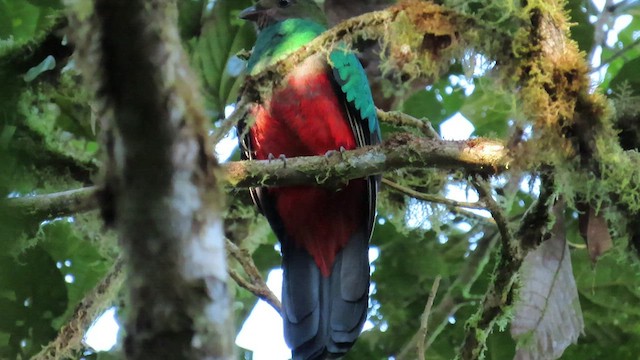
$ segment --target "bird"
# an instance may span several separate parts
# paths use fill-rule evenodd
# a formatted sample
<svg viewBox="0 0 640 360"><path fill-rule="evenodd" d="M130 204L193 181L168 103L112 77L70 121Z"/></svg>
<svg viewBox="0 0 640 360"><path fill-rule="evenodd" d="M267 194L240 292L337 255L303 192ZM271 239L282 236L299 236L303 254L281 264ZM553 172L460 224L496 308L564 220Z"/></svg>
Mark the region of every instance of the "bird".
<svg viewBox="0 0 640 360"><path fill-rule="evenodd" d="M370 276L368 249L376 218L376 199L381 176L375 175L355 180L341 187L299 186L251 188L251 194L259 210L266 218L280 243L283 273L282 310L285 340L291 349L293 360L318 360L343 356L354 344L361 332L367 316ZM269 97L251 105L247 116L237 127L243 159L272 160L280 156L285 162L288 157L325 155L381 143L381 134L371 90L364 70L358 58L344 44L336 46L329 54L320 52L308 57L290 70ZM254 23L259 33L245 69L249 75L255 75L301 48L327 29L327 18L314 0L259 0L255 5L242 11L238 17Z"/></svg>

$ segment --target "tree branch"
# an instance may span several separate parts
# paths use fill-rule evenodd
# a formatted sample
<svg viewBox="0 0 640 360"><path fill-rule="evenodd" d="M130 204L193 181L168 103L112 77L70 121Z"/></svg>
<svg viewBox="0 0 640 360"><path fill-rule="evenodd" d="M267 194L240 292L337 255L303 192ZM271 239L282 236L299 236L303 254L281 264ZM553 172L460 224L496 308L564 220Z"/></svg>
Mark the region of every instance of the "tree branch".
<svg viewBox="0 0 640 360"><path fill-rule="evenodd" d="M353 179L406 167L437 167L443 169L461 169L474 173L498 173L506 169L511 160L503 144L498 141L479 138L462 141L447 141L415 137L407 134L400 134L375 147L365 147L326 157L322 156L304 157L287 159L286 163L280 160L270 161L249 161L229 163L222 165L227 174L226 179L233 187L298 185L303 184L316 184L328 186L335 186Z"/></svg>
<svg viewBox="0 0 640 360"><path fill-rule="evenodd" d="M488 263L491 252L497 242L496 230L490 230L485 227L486 231L484 237L478 241L478 245L465 262L465 264L458 276L449 287L445 294L431 313L429 320L429 327L433 329L427 337L426 345L427 349L448 323L448 318L453 315L463 304L468 303L469 291ZM419 340L419 333L417 332L402 348L398 353L395 360L405 360L414 359L415 349Z"/></svg>
<svg viewBox="0 0 640 360"><path fill-rule="evenodd" d="M425 350L426 352L425 344L428 328L428 322L431 310L439 285L441 278L438 274L434 282L426 304L425 309L421 317L421 324L420 328L418 332L418 340L417 349L418 359L425 360Z"/></svg>
<svg viewBox="0 0 640 360"><path fill-rule="evenodd" d="M475 180L471 182L477 190L480 198L486 205L496 222L500 235L502 245L495 277L486 292L482 305L476 314L469 320L464 342L460 352L462 359L474 359L479 358L486 347L486 337L491 331L495 323L503 312L505 306L511 303L512 290L515 280L515 275L519 269L523 258L518 246L515 242L507 220L500 205L494 200L486 183L481 180Z"/></svg>
<svg viewBox="0 0 640 360"><path fill-rule="evenodd" d="M439 139L440 137L437 131L433 128L431 123L425 119L419 119L399 111L390 111L386 112L379 109L378 108L377 113L378 118L381 123L386 123L398 127L406 127L415 128L421 131L426 137L434 139Z"/></svg>
<svg viewBox="0 0 640 360"><path fill-rule="evenodd" d="M512 233L509 227L508 219L506 217L502 208L495 200L491 194L490 186L486 181L477 179L470 182L478 192L479 197L479 201L485 204L486 209L490 212L498 227L501 236L503 248L507 248L502 251L509 251L510 253L505 255L510 256L514 250L514 241Z"/></svg>
<svg viewBox="0 0 640 360"><path fill-rule="evenodd" d="M486 338L499 318L503 314L506 307L512 305L517 274L520 268L526 252L541 242L549 219L548 202L553 192L553 187L549 176L543 173L540 197L529 208L520 222L520 226L514 238L509 228L508 222L499 206L491 196L484 184L476 182L474 185L485 202L497 223L501 235L502 243L501 251L492 282L487 290L481 307L469 322L464 342L461 349L461 358L466 359L478 359L486 348ZM522 246L527 243L532 245Z"/></svg>
<svg viewBox="0 0 640 360"><path fill-rule="evenodd" d="M71 318L58 332L57 337L41 350L32 360L53 360L69 358L75 358L78 351L83 348L82 341L86 332L97 316L103 312L111 305L125 278L122 259L118 257L109 273L90 292L86 294L81 302L77 305Z"/></svg>
<svg viewBox="0 0 640 360"><path fill-rule="evenodd" d="M11 210L40 219L48 219L72 215L95 209L98 205L96 194L99 189L95 186L92 186L83 188L55 193L12 198L3 200L3 204Z"/></svg>
<svg viewBox="0 0 640 360"><path fill-rule="evenodd" d="M270 161L241 161L222 164L221 168L226 175L220 180L226 180L227 185L235 187L275 186L287 185L316 184L332 186L347 182L348 180L407 167L436 167L444 169L462 169L466 171L486 174L503 172L512 160L501 142L479 138L463 141L449 141L421 138L403 134L384 142L381 146L361 148L330 156L313 156L286 159L286 163L280 160ZM97 206L96 197L101 188L95 186L58 193L6 199L2 203L17 211L34 214L42 219L61 216L70 216L77 213L93 209ZM420 199L455 206L475 208L484 208L481 204L458 202L437 197L425 198L426 194L417 194L403 187L395 189Z"/></svg>
<svg viewBox="0 0 640 360"><path fill-rule="evenodd" d="M398 192L402 193L416 199L439 204L445 205L451 207L459 207L475 209L486 209L486 205L481 202L463 202L449 199L439 196L418 192L394 182L388 179L382 178L382 183L395 190Z"/></svg>
<svg viewBox="0 0 640 360"><path fill-rule="evenodd" d="M280 314L282 307L281 303L277 297L268 287L256 266L250 253L246 250L240 248L231 241L227 239L226 244L227 253L238 261L243 268L250 280L247 281L233 269L229 268L229 274L236 282L240 286L244 288L269 304Z"/></svg>
<svg viewBox="0 0 640 360"><path fill-rule="evenodd" d="M458 38L470 24L470 20L434 3L422 1L405 1L383 10L366 13L346 20L332 27L301 48L276 63L253 75L247 75L240 91L240 100L233 115L224 121L214 138L219 141L239 120L244 119L252 103L262 103L274 88L278 87L287 74L297 65L313 54L320 53L327 54L337 46L351 45L359 40L382 40L387 43L399 28L406 29L406 25L415 26L415 31L434 41L428 46L421 39L419 43L402 45L412 50L411 56L404 54L397 59L387 62L387 67L392 65L401 73L405 72L406 58L430 58L428 70L418 66L417 73L410 74L411 77L426 76L433 77L449 68L451 58L461 43ZM430 130L420 125L422 132L428 134ZM403 21L395 22L401 13ZM390 52L391 56L396 52Z"/></svg>

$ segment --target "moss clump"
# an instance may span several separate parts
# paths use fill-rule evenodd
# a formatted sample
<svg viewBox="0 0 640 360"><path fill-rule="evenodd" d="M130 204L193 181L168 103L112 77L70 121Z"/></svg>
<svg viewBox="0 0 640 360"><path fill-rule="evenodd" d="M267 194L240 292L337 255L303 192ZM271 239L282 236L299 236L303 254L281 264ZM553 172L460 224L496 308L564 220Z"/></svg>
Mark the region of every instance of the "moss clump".
<svg viewBox="0 0 640 360"><path fill-rule="evenodd" d="M435 79L447 71L452 59L461 57L463 49L459 32L461 27L453 13L438 5L426 2L413 0L400 3L391 10L398 12L382 38L382 60L380 66L384 76L391 77L398 83L408 83L419 78Z"/></svg>
<svg viewBox="0 0 640 360"><path fill-rule="evenodd" d="M21 95L18 105L18 113L24 117L26 125L34 132L41 136L47 149L52 152L74 159L81 163L93 163L96 152L98 148L90 119L92 119L92 112L89 106L89 96L87 92L77 90L79 86L78 82L68 73L62 73L57 84L42 83L32 90L27 90Z"/></svg>

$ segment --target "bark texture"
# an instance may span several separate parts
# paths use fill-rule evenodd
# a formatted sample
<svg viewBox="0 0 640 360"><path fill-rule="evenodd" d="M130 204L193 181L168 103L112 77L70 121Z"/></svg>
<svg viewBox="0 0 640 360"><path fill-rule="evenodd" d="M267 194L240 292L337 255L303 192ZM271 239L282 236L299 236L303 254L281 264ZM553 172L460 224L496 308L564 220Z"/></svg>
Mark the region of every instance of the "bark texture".
<svg viewBox="0 0 640 360"><path fill-rule="evenodd" d="M95 15L100 34L98 49L101 73L99 96L105 103L106 134L104 146L108 154L106 183L101 198L108 222L113 222L119 234L129 272L127 283L129 298L126 323L125 355L129 359L232 359L232 336L224 245L220 212L221 200L215 174L217 166L211 155L206 129L208 121L202 109L199 93L180 44L175 3L171 1L114 0L95 0Z"/></svg>

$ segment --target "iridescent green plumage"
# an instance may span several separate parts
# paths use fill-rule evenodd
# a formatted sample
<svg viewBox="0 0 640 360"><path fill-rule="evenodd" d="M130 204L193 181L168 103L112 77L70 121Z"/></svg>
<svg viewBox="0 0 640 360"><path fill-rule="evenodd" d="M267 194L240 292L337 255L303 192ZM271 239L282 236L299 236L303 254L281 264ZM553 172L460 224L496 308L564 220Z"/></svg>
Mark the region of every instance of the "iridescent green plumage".
<svg viewBox="0 0 640 360"><path fill-rule="evenodd" d="M255 74L261 71L266 67L273 64L289 55L312 40L325 30L325 27L317 23L302 19L287 19L287 20L271 25L260 32L251 56L248 62L247 66L249 74Z"/></svg>
<svg viewBox="0 0 640 360"><path fill-rule="evenodd" d="M257 38L255 47L247 65L249 74L255 75L269 66L286 57L308 43L327 29L323 25L304 19L294 18L278 22L262 30ZM359 61L354 54L344 49L336 49L330 53L330 64L339 74L338 82L348 101L353 104L360 113L361 119L368 121L368 128L371 133L380 132L375 108L366 74Z"/></svg>

